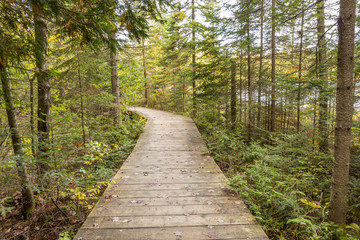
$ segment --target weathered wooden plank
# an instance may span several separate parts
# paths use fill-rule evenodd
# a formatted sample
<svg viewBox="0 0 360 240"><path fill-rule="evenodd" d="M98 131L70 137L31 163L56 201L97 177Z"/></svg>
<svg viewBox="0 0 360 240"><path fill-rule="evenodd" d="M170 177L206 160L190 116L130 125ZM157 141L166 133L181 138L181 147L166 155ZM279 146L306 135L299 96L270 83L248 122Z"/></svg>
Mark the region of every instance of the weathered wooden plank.
<svg viewBox="0 0 360 240"><path fill-rule="evenodd" d="M144 189L151 190L174 190L183 189L188 190L188 189L192 190L201 189L212 189L217 188L224 189L228 189L228 186L224 183L209 183L187 184L183 184L179 183L175 184L160 184L150 183L146 183L144 184L112 184L108 187L107 191L109 191L109 193L113 193L114 190L121 190L144 191Z"/></svg>
<svg viewBox="0 0 360 240"><path fill-rule="evenodd" d="M89 217L83 225L84 228L131 228L164 227L184 227L191 226L226 225L244 225L257 224L252 216L247 214L243 215L227 214L205 214L203 215L191 215L187 216L181 215L157 216L142 216L122 217L114 215L110 216L102 217Z"/></svg>
<svg viewBox="0 0 360 240"><path fill-rule="evenodd" d="M102 206L106 205L121 206L119 207L126 206L140 206L144 205L155 206L181 205L193 205L197 204L201 205L205 205L211 202L214 204L231 204L236 205L236 203L243 205L243 203L237 199L233 197L217 196L202 196L180 197L176 196L175 198L171 196L166 198L156 198L140 197L131 199L118 197L114 200L109 194L108 199L104 197L100 199L95 209Z"/></svg>
<svg viewBox="0 0 360 240"><path fill-rule="evenodd" d="M188 239L195 240L210 239L221 240L219 239L228 240L233 239L242 240L263 240L267 239L266 235L261 231L260 232L257 225L230 225L228 226L214 226L192 227L169 227L165 228L125 229L82 229L79 231L79 235L83 236L83 240L89 239L106 240L120 239L147 240L171 240Z"/></svg>
<svg viewBox="0 0 360 240"><path fill-rule="evenodd" d="M185 215L183 216L191 215L214 214L222 214L226 213L228 214L236 212L243 214L247 214L251 217L250 213L244 213L241 208L241 206L235 206L232 204L214 204L209 200L207 205L179 205L157 206L150 206L145 203L138 200L132 200L133 204L129 206L123 206L120 208L115 205L109 203L102 206L98 208L89 215L89 217L112 216L126 217L139 216L166 216Z"/></svg>

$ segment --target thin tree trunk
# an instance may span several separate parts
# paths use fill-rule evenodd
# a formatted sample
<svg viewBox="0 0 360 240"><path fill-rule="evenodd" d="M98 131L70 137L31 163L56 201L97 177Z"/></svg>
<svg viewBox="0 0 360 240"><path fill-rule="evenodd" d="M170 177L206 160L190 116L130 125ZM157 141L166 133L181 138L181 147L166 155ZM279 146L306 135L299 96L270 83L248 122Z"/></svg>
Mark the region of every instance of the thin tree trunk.
<svg viewBox="0 0 360 240"><path fill-rule="evenodd" d="M122 119L121 112L120 100L119 81L118 77L117 58L117 50L115 45L113 44L110 50L110 56L111 76L111 84L112 94L114 98L113 116L115 124L117 125L121 123ZM113 32L113 38L115 38L115 32Z"/></svg>
<svg viewBox="0 0 360 240"><path fill-rule="evenodd" d="M31 139L31 146L32 154L36 159L36 155L35 138L35 129L34 112L34 78L31 78L29 82L30 88L30 121Z"/></svg>
<svg viewBox="0 0 360 240"><path fill-rule="evenodd" d="M317 93L318 92L314 91L314 107L313 122L313 136L312 143L314 146L315 142L316 128L317 109Z"/></svg>
<svg viewBox="0 0 360 240"><path fill-rule="evenodd" d="M143 70L145 85L145 90L144 94L145 100L145 106L147 106L148 102L148 87L147 70L146 66L145 49L145 44L144 37L142 37L142 50L143 66Z"/></svg>
<svg viewBox="0 0 360 240"><path fill-rule="evenodd" d="M239 119L239 120L242 124L242 119L243 103L243 95L242 78L242 67L243 63L242 58L242 53L240 53L240 57L239 72L239 86L240 102Z"/></svg>
<svg viewBox="0 0 360 240"><path fill-rule="evenodd" d="M173 68L172 72L173 88L173 94L174 110L176 110L177 112L178 108L178 107L176 99L176 83L175 79L176 75L175 68Z"/></svg>
<svg viewBox="0 0 360 240"><path fill-rule="evenodd" d="M81 111L81 122L83 142L83 146L85 147L86 141L85 127L84 114L84 110L83 93L82 80L81 75L81 71L80 58L79 53L77 53L78 67L78 76L80 92L80 97L81 105L80 103Z"/></svg>
<svg viewBox="0 0 360 240"><path fill-rule="evenodd" d="M230 107L231 117L231 127L234 128L235 128L236 120L236 114L237 116L236 107L236 97L237 99L236 92L236 65L234 61L231 61L231 103Z"/></svg>
<svg viewBox="0 0 360 240"><path fill-rule="evenodd" d="M253 120L252 115L253 117L252 110L252 95L251 76L251 50L250 27L250 18L248 18L247 27L247 70L248 90L248 124L247 128L248 134L248 141L250 141L252 137L252 128L251 124L253 124Z"/></svg>
<svg viewBox="0 0 360 240"><path fill-rule="evenodd" d="M36 1L32 1L32 7L34 19L35 37L35 58L37 70L36 75L38 83L38 110L37 114L38 120L38 157L39 157L37 165L38 165L39 175L41 183L44 187L48 187L49 183L49 179L45 175L50 169L50 162L51 158L50 151L50 135L49 137L50 129L49 124L50 102L50 82L48 74L47 59L47 24L43 16L43 11Z"/></svg>
<svg viewBox="0 0 360 240"><path fill-rule="evenodd" d="M196 58L196 50L195 43L196 39L195 32L195 0L192 0L192 37L193 51L192 58L193 76L193 80L192 85L193 83L193 110L192 112L193 116L196 116L197 112L196 93L196 78L195 80L196 74L195 70Z"/></svg>
<svg viewBox="0 0 360 240"><path fill-rule="evenodd" d="M301 90L302 72L302 59L303 41L303 35L304 17L304 12L302 12L301 21L300 40L299 58L298 73L297 100L297 125L296 129L298 134L300 130L300 122L301 104Z"/></svg>
<svg viewBox="0 0 360 240"><path fill-rule="evenodd" d="M261 7L260 30L260 48L259 71L258 90L258 104L257 123L257 127L260 128L261 126L261 90L262 84L263 58L263 20L264 16L263 4L263 0L261 0Z"/></svg>
<svg viewBox="0 0 360 240"><path fill-rule="evenodd" d="M327 90L328 82L327 78L326 57L326 52L325 29L325 25L324 4L324 0L320 0L317 6L317 20L318 42L318 69L319 79L321 83L320 85L319 98L319 150L324 153L328 153L328 144L329 146L328 137L328 112L327 114L328 106L328 97Z"/></svg>
<svg viewBox="0 0 360 240"><path fill-rule="evenodd" d="M10 132L12 140L12 144L15 156L16 166L18 175L20 179L20 184L23 202L22 209L22 213L25 218L26 219L30 218L35 205L33 194L30 181L28 177L27 170L24 161L25 157L22 146L21 139L17 122L15 109L13 103L10 84L7 73L6 64L7 60L4 51L0 47L0 75L3 94L6 110Z"/></svg>
<svg viewBox="0 0 360 240"><path fill-rule="evenodd" d="M351 133L353 110L353 81L354 59L354 37L356 13L356 0L340 0L340 12L338 22L339 33L338 46L337 82L336 101L336 117L334 162L333 166L330 203L330 219L337 224L344 225L346 224L347 201L347 194L349 178L350 153L351 141Z"/></svg>
<svg viewBox="0 0 360 240"><path fill-rule="evenodd" d="M183 77L182 82L182 112L185 112L185 80Z"/></svg>
<svg viewBox="0 0 360 240"><path fill-rule="evenodd" d="M285 93L285 104L284 109L285 107L284 114L284 119L283 117L284 121L284 125L283 129L284 127L284 132L287 132L286 121L287 123L286 119L287 121L287 115L288 109L287 111L288 101L288 91L286 88Z"/></svg>
<svg viewBox="0 0 360 240"><path fill-rule="evenodd" d="M283 132L283 125L282 127L283 119L283 98L281 95L280 100L280 131Z"/></svg>
<svg viewBox="0 0 360 240"><path fill-rule="evenodd" d="M269 121L268 106L268 88L269 87L265 86L265 92L264 90L265 96L264 113L263 123L264 125L264 129L267 130L268 130L269 123L268 119Z"/></svg>
<svg viewBox="0 0 360 240"><path fill-rule="evenodd" d="M275 0L272 0L272 10L271 19L272 23L271 36L271 80L272 84L271 89L271 113L270 126L270 130L271 132L275 131L275 118L276 120L275 111L275 106L276 102L275 97L275 73L276 75L275 68L276 61L275 58L276 53L275 36L275 12L276 14L275 7Z"/></svg>

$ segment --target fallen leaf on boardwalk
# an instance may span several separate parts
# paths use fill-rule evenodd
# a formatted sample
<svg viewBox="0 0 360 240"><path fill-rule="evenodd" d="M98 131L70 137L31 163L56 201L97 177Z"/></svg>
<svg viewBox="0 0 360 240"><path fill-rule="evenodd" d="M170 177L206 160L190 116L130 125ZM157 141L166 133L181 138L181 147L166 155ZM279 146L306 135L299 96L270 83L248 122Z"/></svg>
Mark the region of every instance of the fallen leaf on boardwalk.
<svg viewBox="0 0 360 240"><path fill-rule="evenodd" d="M208 201L207 204L210 205L213 203L210 201Z"/></svg>
<svg viewBox="0 0 360 240"><path fill-rule="evenodd" d="M119 197L119 195L111 195L111 197L115 198Z"/></svg>
<svg viewBox="0 0 360 240"><path fill-rule="evenodd" d="M214 228L214 226L208 225L207 227L210 229Z"/></svg>
<svg viewBox="0 0 360 240"><path fill-rule="evenodd" d="M182 236L182 232L178 231L177 230L174 234L176 235L174 236L178 236L181 237Z"/></svg>
<svg viewBox="0 0 360 240"><path fill-rule="evenodd" d="M124 176L124 179L126 179L130 178L130 176Z"/></svg>
<svg viewBox="0 0 360 240"><path fill-rule="evenodd" d="M139 204L143 202L142 200L137 200L136 203Z"/></svg>
<svg viewBox="0 0 360 240"><path fill-rule="evenodd" d="M219 218L218 220L217 218L217 222L222 223L225 221Z"/></svg>
<svg viewBox="0 0 360 240"><path fill-rule="evenodd" d="M235 201L235 204L240 205L242 203L239 201Z"/></svg>
<svg viewBox="0 0 360 240"><path fill-rule="evenodd" d="M100 225L95 223L93 225L94 227L98 227Z"/></svg>
<svg viewBox="0 0 360 240"><path fill-rule="evenodd" d="M211 189L207 191L211 193L215 191Z"/></svg>
<svg viewBox="0 0 360 240"><path fill-rule="evenodd" d="M119 222L119 217L113 217L112 221L115 222Z"/></svg>
<svg viewBox="0 0 360 240"><path fill-rule="evenodd" d="M188 213L184 213L184 216L190 216L190 214Z"/></svg>
<svg viewBox="0 0 360 240"><path fill-rule="evenodd" d="M111 199L113 197L110 195L105 195L105 199Z"/></svg>
<svg viewBox="0 0 360 240"><path fill-rule="evenodd" d="M127 219L126 219L121 222L126 223L128 223L132 221L128 219Z"/></svg>
<svg viewBox="0 0 360 240"><path fill-rule="evenodd" d="M208 233L208 237L211 238L215 238L216 236L216 234L212 232L210 233Z"/></svg>
<svg viewBox="0 0 360 240"><path fill-rule="evenodd" d="M149 172L143 172L144 177L145 176L148 176Z"/></svg>
<svg viewBox="0 0 360 240"><path fill-rule="evenodd" d="M132 201L129 202L133 204L137 203L137 201L136 200L132 200Z"/></svg>

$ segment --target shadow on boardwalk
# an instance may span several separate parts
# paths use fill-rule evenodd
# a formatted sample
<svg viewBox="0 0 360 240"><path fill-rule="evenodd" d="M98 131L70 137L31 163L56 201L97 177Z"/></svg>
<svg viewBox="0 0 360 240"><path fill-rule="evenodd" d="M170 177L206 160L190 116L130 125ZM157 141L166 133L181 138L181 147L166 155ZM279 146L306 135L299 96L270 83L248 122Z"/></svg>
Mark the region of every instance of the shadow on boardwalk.
<svg viewBox="0 0 360 240"><path fill-rule="evenodd" d="M75 237L74 240L113 239L121 240L150 239L184 239L188 240L211 239L267 239L266 235L257 223L242 201L229 194L229 189L224 182L225 177L212 158L208 156L206 147L194 123L191 119L171 113L143 108L134 108L136 112L145 116L148 120L143 133L140 137L134 150L114 178L114 182L107 189Z"/></svg>

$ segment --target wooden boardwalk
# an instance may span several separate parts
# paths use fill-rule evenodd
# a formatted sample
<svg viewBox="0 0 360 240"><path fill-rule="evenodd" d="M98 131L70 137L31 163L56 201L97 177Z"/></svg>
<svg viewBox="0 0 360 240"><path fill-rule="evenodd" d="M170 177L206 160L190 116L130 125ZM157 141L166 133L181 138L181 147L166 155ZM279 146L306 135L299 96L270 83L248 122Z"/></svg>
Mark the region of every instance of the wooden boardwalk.
<svg viewBox="0 0 360 240"><path fill-rule="evenodd" d="M207 149L195 124L191 119L171 113L143 108L135 108L136 112L144 115L148 120L143 133L140 137L134 150L114 178L115 182L109 186L74 238L76 240L110 240L161 239L165 240L178 239L190 240L211 239L252 239L263 240L268 239L265 234L241 200L235 197L224 182L225 177L212 158L207 154Z"/></svg>

